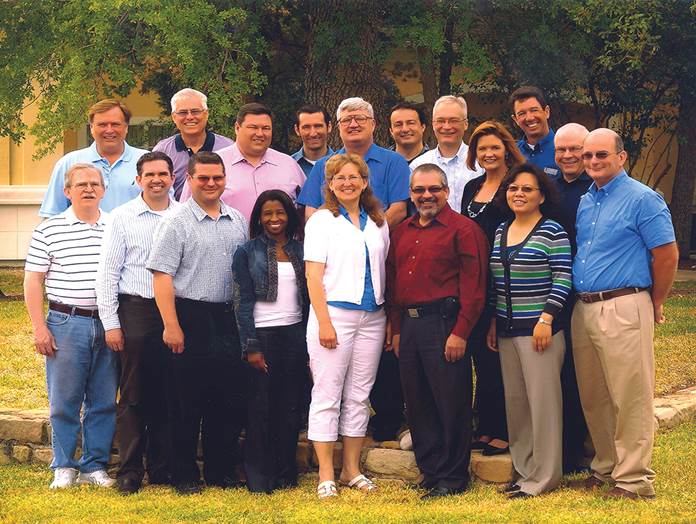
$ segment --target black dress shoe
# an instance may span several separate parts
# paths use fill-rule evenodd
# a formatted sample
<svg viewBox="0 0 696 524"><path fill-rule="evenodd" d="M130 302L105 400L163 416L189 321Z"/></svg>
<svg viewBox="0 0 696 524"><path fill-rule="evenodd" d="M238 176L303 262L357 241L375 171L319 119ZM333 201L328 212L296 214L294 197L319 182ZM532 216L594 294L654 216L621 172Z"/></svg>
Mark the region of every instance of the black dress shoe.
<svg viewBox="0 0 696 524"><path fill-rule="evenodd" d="M472 450L483 450L488 444L489 443L485 442L479 440L471 443L470 448Z"/></svg>
<svg viewBox="0 0 696 524"><path fill-rule="evenodd" d="M430 490L434 488L436 486L437 482L436 480L428 478L425 478L420 482L417 484L418 489Z"/></svg>
<svg viewBox="0 0 696 524"><path fill-rule="evenodd" d="M201 493L202 489L200 483L196 482L182 482L180 483L175 483L174 487L178 494L183 495L190 495L197 494Z"/></svg>
<svg viewBox="0 0 696 524"><path fill-rule="evenodd" d="M503 448L499 448L489 444L485 444L487 445L483 448L482 455L487 456L492 456L504 454L509 452L509 445Z"/></svg>
<svg viewBox="0 0 696 524"><path fill-rule="evenodd" d="M499 490L499 493L506 494L511 494L521 490L521 487L517 484L513 482L512 482L503 488Z"/></svg>
<svg viewBox="0 0 696 524"><path fill-rule="evenodd" d="M532 498L535 496L528 493L519 490L510 494L508 497L509 500L518 499Z"/></svg>
<svg viewBox="0 0 696 524"><path fill-rule="evenodd" d="M122 478L117 478L117 490L122 494L126 495L133 494L137 492L141 489L142 485L141 481L127 477Z"/></svg>
<svg viewBox="0 0 696 524"><path fill-rule="evenodd" d="M448 496L459 495L457 494L463 493L466 489L459 489L437 486L435 486L427 493L421 497L421 500L426 500Z"/></svg>
<svg viewBox="0 0 696 524"><path fill-rule="evenodd" d="M221 479L216 479L210 481L206 480L206 485L209 487L218 487L224 489L231 489L244 487L245 483L234 477L225 476Z"/></svg>

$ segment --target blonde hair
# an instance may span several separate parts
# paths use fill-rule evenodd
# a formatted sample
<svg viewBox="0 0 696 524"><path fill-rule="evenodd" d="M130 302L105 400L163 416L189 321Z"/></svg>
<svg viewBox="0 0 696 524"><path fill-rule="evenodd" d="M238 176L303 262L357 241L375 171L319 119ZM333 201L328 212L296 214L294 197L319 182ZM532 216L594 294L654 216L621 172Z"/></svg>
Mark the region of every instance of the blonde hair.
<svg viewBox="0 0 696 524"><path fill-rule="evenodd" d="M330 183L334 177L345 165L350 164L354 165L358 170L361 177L369 183L361 193L359 203L371 219L375 222L377 226L381 227L385 220L381 202L375 197L369 182L369 170L367 165L363 159L359 155L351 153L333 155L326 163L325 167L324 204L322 207L328 209L335 216L339 215L339 204L338 200L333 192L330 188Z"/></svg>

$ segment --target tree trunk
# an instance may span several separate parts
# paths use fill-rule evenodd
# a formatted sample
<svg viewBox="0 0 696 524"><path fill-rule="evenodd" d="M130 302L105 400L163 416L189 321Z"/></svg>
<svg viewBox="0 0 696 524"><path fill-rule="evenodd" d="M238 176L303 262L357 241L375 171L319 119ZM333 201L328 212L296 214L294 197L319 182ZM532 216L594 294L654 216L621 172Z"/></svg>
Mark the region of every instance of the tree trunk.
<svg viewBox="0 0 696 524"><path fill-rule="evenodd" d="M380 2L372 0L354 0L347 2L336 0L323 0L309 3L309 28L307 61L305 71L305 89L307 102L319 104L328 110L334 121L337 107L344 98L359 96L371 103L374 109L377 126L375 133L375 142L381 145L389 144L389 121L385 83L382 77L383 52L380 29L384 23ZM337 126L335 124L329 140L333 147L341 147Z"/></svg>
<svg viewBox="0 0 696 524"><path fill-rule="evenodd" d="M672 190L671 211L681 257L689 257L692 231L694 192L696 184L696 124L696 93L688 86L683 86L680 90L680 104L677 130L678 144L678 153L676 171Z"/></svg>

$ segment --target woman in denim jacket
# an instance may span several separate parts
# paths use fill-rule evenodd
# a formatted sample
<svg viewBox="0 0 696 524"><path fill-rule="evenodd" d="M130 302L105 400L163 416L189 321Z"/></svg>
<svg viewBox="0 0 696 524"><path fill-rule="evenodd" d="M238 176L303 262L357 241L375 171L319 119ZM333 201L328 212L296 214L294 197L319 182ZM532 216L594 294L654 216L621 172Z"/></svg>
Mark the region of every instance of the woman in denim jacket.
<svg viewBox="0 0 696 524"><path fill-rule="evenodd" d="M307 366L306 327L308 300L303 258L303 244L294 238L299 226L299 218L292 202L285 192L278 190L268 190L260 194L254 206L250 219L250 240L236 251L233 262L234 284L234 304L243 353L251 367L251 371L244 461L249 491L270 493L277 488L297 486L296 451L300 422L300 405Z"/></svg>

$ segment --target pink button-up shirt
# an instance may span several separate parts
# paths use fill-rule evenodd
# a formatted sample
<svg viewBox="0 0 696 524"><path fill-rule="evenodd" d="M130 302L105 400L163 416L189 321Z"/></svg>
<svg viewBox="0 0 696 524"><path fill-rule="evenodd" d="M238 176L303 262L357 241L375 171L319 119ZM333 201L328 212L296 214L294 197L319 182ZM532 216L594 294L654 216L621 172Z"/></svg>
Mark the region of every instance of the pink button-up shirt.
<svg viewBox="0 0 696 524"><path fill-rule="evenodd" d="M236 143L216 152L222 157L226 174L226 186L221 198L224 203L238 210L249 220L256 199L264 190L279 189L287 193L295 204L298 195L305 182L306 177L296 161L288 155L269 148L263 156L259 165L254 167L243 157ZM180 201L186 201L192 194L187 180L182 191Z"/></svg>

